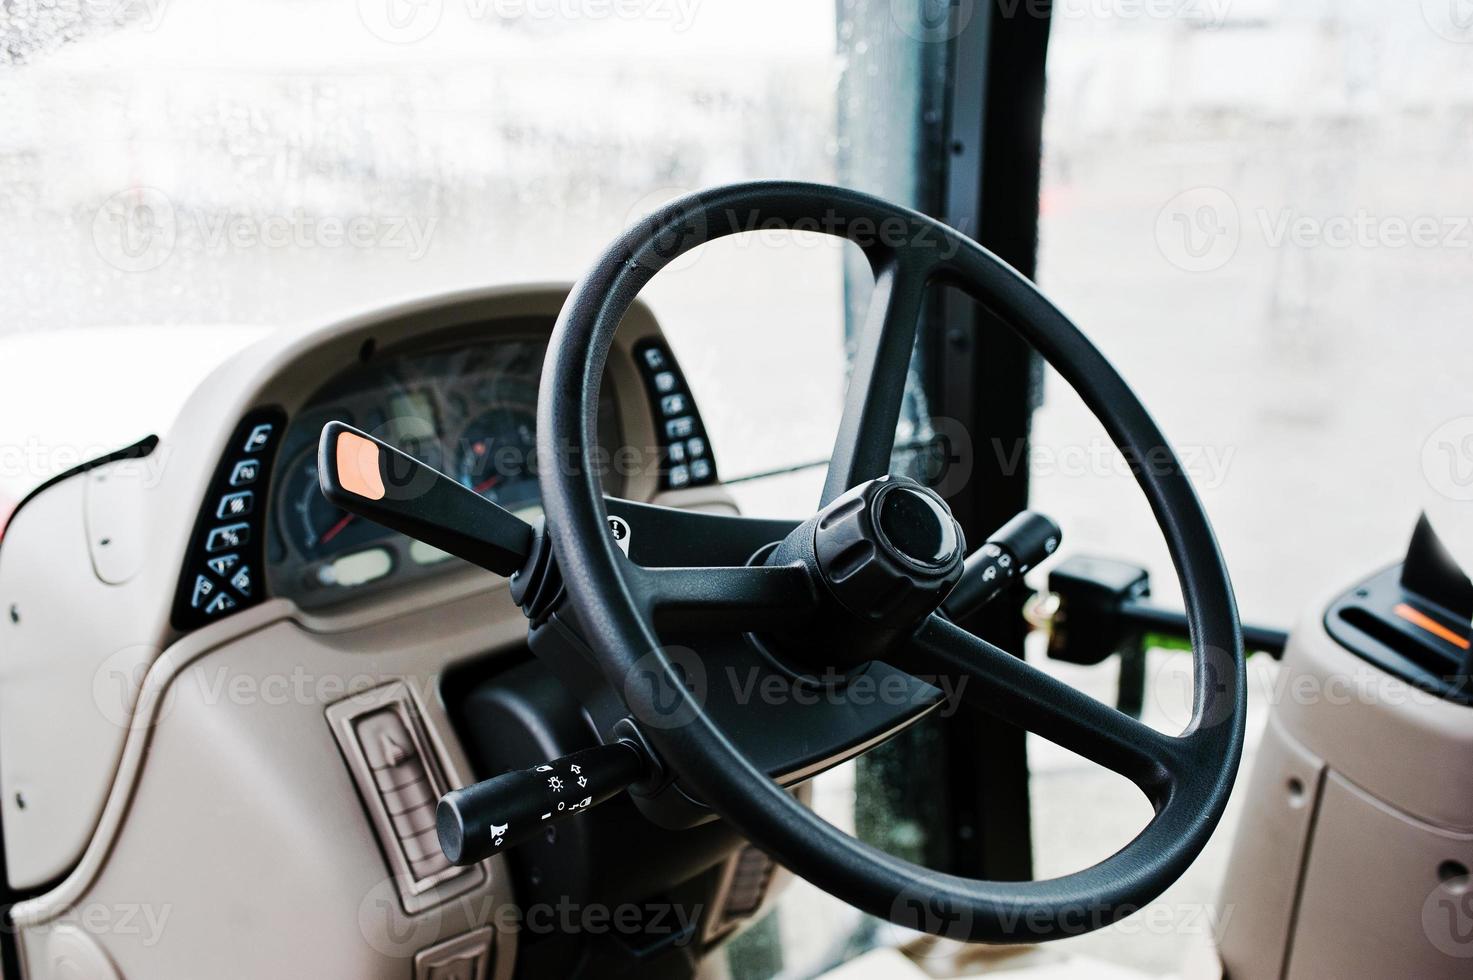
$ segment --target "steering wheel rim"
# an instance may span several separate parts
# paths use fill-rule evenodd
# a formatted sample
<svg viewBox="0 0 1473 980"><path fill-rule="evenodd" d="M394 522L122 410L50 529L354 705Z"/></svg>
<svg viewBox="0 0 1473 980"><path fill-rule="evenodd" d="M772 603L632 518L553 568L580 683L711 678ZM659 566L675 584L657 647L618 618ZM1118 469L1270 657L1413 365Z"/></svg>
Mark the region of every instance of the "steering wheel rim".
<svg viewBox="0 0 1473 980"><path fill-rule="evenodd" d="M546 522L569 598L602 671L637 719L655 708L640 701L654 692L628 679L655 664L687 723L644 731L668 767L714 811L795 873L857 908L910 928L965 941L1034 942L1078 934L1117 921L1158 896L1197 856L1221 818L1240 761L1245 715L1244 651L1231 583L1206 514L1174 452L1133 391L1071 321L1021 275L983 247L934 219L852 190L800 182L760 181L717 188L674 201L614 241L572 291L552 333L539 394L538 447L541 459L561 462L539 468ZM593 459L599 384L616 329L638 293L669 262L707 240L772 226L831 234L860 244L876 272L875 309L861 341L823 502L887 470L904 379L894 365L909 358L922 295L929 283L942 282L972 295L1036 348L1077 391L1128 460L1163 532L1182 585L1194 656L1193 718L1181 736L1162 736L932 614L908 641L928 662L966 671L988 685L988 709L1126 775L1150 797L1157 813L1144 830L1115 854L1090 868L1045 881L1005 882L970 879L913 865L844 834L798 802L744 757L682 683L653 628L650 601L639 572L605 532L607 514Z"/></svg>

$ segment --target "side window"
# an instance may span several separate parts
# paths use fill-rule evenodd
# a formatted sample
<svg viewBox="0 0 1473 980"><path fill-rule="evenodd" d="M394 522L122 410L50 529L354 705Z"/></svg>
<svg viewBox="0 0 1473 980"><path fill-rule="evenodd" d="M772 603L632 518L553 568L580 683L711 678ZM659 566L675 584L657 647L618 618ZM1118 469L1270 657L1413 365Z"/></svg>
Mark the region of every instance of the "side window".
<svg viewBox="0 0 1473 980"><path fill-rule="evenodd" d="M1182 456L1218 532L1245 619L1288 628L1312 603L1402 551L1421 507L1467 498L1473 464L1467 366L1473 359L1470 329L1473 190L1465 176L1473 133L1452 121L1466 111L1467 92L1447 80L1465 76L1470 36L1437 4L1297 4L1282 0L1230 4L1056 5L1050 43L1039 259L1039 284L1077 321L1134 386ZM1179 603L1178 587L1152 514L1103 431L1060 377L1049 371L1032 441L1033 503L1065 527L1065 552L1120 557L1150 568L1157 601ZM1037 874L1047 876L1084 867L1122 845L1151 815L1137 793L1036 738L1030 742ZM1179 970L1179 938L1214 895L1232 837L1232 810L1206 853L1162 902L1174 914L1170 930L1112 928L1070 944L1151 973ZM1186 659L1157 648L1148 653L1144 718L1161 728L1180 730L1192 684ZM1251 660L1247 768L1266 712L1273 664ZM1102 698L1114 701L1116 663L1077 669L1049 662L1035 660ZM1081 791L1096 799L1087 820L1077 815Z"/></svg>

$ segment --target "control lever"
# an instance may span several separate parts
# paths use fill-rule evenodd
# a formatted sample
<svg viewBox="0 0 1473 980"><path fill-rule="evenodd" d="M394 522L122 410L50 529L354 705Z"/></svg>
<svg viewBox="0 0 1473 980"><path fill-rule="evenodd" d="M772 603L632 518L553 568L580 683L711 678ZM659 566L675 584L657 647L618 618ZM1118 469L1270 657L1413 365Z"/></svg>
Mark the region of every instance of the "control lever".
<svg viewBox="0 0 1473 980"><path fill-rule="evenodd" d="M450 863L465 867L538 835L545 829L600 804L647 777L654 769L644 749L631 740L620 740L573 753L543 765L507 773L449 793L442 797L437 808L437 831L442 850Z"/></svg>
<svg viewBox="0 0 1473 980"><path fill-rule="evenodd" d="M323 426L318 452L318 474L322 493L334 505L506 577L520 570L533 549L534 531L531 525L449 477L368 434L335 420Z"/></svg>
<svg viewBox="0 0 1473 980"><path fill-rule="evenodd" d="M1025 510L1014 517L965 559L962 577L943 603L941 609L950 619L957 620L970 615L1007 589L1013 581L1050 556L1057 550L1063 532L1050 518L1036 512Z"/></svg>

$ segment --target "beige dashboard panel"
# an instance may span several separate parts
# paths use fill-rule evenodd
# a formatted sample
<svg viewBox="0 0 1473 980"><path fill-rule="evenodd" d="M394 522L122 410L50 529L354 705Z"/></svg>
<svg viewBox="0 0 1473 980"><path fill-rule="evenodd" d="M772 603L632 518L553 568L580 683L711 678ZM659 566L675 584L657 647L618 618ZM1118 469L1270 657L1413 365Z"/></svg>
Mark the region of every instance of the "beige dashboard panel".
<svg viewBox="0 0 1473 980"><path fill-rule="evenodd" d="M496 320L532 316L555 317L570 286L562 284L485 288L422 298L390 308L371 310L323 327L284 329L237 353L202 381L149 458L131 462L133 478L94 480L85 474L60 481L29 500L13 518L0 551L0 743L0 803L10 884L23 888L38 888L66 874L89 847L130 734L140 683L153 661L180 638L169 623L170 610L194 521L223 449L239 419L255 408L274 404L290 414L335 374L357 363L366 350L405 351L421 340L485 336ZM654 425L631 351L638 339L660 333L649 308L636 303L621 327L607 370L617 390L639 396L617 398L624 439L642 445L654 444ZM375 611L351 610L324 615L318 621L399 615L457 587L452 572L428 585L375 600ZM621 493L646 501L656 492L657 475L652 471L629 474ZM200 644L231 635L238 614L183 638Z"/></svg>
<svg viewBox="0 0 1473 980"><path fill-rule="evenodd" d="M163 457L145 457L114 462L91 470L78 478L83 486L85 519L84 530L95 573L99 581L108 585L122 585L137 574L144 563L149 547L143 516L149 486L157 465L163 462Z"/></svg>
<svg viewBox="0 0 1473 980"><path fill-rule="evenodd" d="M53 978L49 937L58 925L90 925L89 936L122 977L190 980L202 976L399 978L409 976L416 954L496 921L513 897L500 859L478 866L416 914L405 913L397 884L328 719L329 708L398 684L412 691L437 763L456 786L471 780L470 769L451 733L438 693L438 675L445 665L512 643L518 623L504 587L484 588L491 576L477 576L481 587L456 598L337 632L314 632L328 625L293 618L289 603L276 601L250 611L245 633L187 659L164 656L149 675L142 703L147 711L131 737L108 816L80 866L58 888L14 911L31 978ZM516 942L498 936L495 977L508 975Z"/></svg>
<svg viewBox="0 0 1473 980"><path fill-rule="evenodd" d="M0 787L10 884L33 887L60 876L80 855L102 809L130 723L136 689L159 650L157 633L143 622L127 591L102 584L94 573L83 517L84 477L65 480L36 497L13 519L0 552L0 737Z"/></svg>

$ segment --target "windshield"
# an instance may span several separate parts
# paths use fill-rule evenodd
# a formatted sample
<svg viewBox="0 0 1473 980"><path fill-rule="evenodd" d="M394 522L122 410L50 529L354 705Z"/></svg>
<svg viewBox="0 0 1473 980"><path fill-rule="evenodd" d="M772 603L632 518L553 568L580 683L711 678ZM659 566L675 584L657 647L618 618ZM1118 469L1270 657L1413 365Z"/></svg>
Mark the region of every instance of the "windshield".
<svg viewBox="0 0 1473 980"><path fill-rule="evenodd" d="M7 3L10 43L0 144L6 163L5 248L7 329L135 323L258 324L311 321L408 295L497 281L577 277L613 234L663 197L712 183L774 173L829 181L834 178L836 57L833 11L825 5L643 0L572 18L552 3L220 2L122 0L114 19L83 3L71 21L57 9L33 23ZM780 14L785 30L767 29Z"/></svg>
<svg viewBox="0 0 1473 980"><path fill-rule="evenodd" d="M19 379L2 396L0 417L27 417L25 431L0 434L31 445L3 467L0 495L13 501L42 479L92 454L167 428L182 401L211 365L267 328L302 328L407 297L486 284L577 279L615 234L673 196L722 182L772 176L856 184L908 201L914 177L910 111L870 125L876 147L862 174L846 166L839 93L851 115L868 115L875 86L895 73L831 4L752 0L650 0L581 4L487 0L284 2L224 0L111 0L73 5L22 2L0 6L0 165L0 220L8 231L0 245L0 336L46 331L26 352L36 358L65 343L66 375ZM815 236L804 242L722 241L666 271L646 292L698 394L728 479L825 458L832 444L844 382L845 246ZM848 5L909 44L882 3ZM786 499L750 486L751 506L787 509Z"/></svg>

